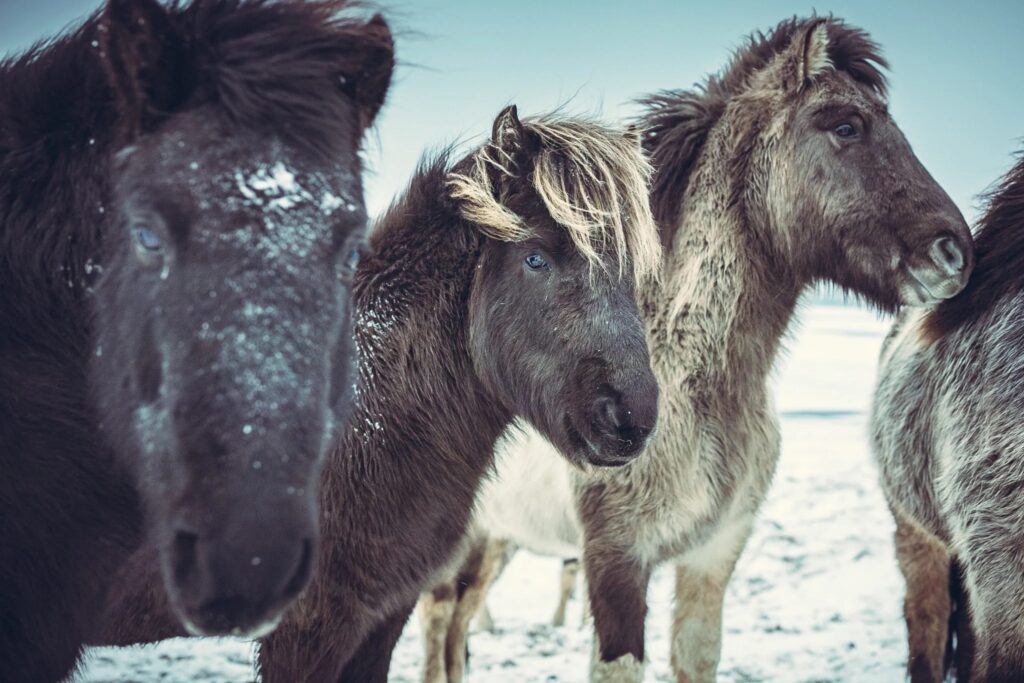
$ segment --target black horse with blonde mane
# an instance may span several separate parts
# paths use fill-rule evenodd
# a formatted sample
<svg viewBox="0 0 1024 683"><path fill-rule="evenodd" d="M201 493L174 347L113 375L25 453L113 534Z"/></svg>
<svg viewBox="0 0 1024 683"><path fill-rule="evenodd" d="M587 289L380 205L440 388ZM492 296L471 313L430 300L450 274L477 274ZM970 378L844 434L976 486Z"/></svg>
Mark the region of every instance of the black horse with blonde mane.
<svg viewBox="0 0 1024 683"><path fill-rule="evenodd" d="M318 544L317 483L325 455L350 407L353 358L350 255L366 234L358 146L383 101L393 66L391 36L383 20L342 16L344 1L198 0L165 8L153 0L112 0L77 30L0 62L0 666L4 680L55 681L67 676L123 562L146 540L159 558L155 589L168 592L175 619L197 634L265 633L307 583Z"/></svg>
<svg viewBox="0 0 1024 683"><path fill-rule="evenodd" d="M357 340L361 356L356 410L339 447L326 468L321 499L324 545L313 584L278 630L261 642L260 663L264 682L385 681L393 647L426 582L453 555L462 540L478 486L491 465L496 441L515 416L521 416L553 442L567 459L578 464L622 465L639 455L655 425L658 395L635 295L636 279L650 279L660 263L660 244L647 201L649 169L634 135L585 120L550 116L520 121L512 107L496 118L491 141L454 164L444 155L423 164L405 193L378 223L372 239L373 255L364 259L356 273ZM152 591L152 561L124 579L125 596L110 607L102 643L132 643L176 634L159 591Z"/></svg>

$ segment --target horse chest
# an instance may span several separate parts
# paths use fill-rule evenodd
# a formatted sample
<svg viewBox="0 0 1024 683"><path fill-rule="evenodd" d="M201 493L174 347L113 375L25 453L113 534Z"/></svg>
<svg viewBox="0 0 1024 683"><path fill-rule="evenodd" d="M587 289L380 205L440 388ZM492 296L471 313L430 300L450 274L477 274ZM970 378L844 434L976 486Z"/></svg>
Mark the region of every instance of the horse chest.
<svg viewBox="0 0 1024 683"><path fill-rule="evenodd" d="M728 419L721 415L696 409L692 400L669 397L663 404L663 418L658 436L640 461L623 473L615 494L615 504L624 512L615 517L629 521L621 533L629 542L636 557L655 563L688 552L721 527L740 517L746 517L766 494L778 456L778 430L767 406L759 406Z"/></svg>

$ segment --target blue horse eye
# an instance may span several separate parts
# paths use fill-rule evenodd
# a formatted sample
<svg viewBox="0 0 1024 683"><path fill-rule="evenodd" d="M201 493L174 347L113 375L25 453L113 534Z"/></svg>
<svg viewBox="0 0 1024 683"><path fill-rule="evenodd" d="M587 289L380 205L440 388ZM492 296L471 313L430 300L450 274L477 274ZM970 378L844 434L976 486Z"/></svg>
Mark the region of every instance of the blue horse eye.
<svg viewBox="0 0 1024 683"><path fill-rule="evenodd" d="M841 123L832 130L838 137L845 138L856 136L856 130L853 125L846 123Z"/></svg>
<svg viewBox="0 0 1024 683"><path fill-rule="evenodd" d="M547 262L544 258L537 254L531 254L525 258L525 262L528 267L535 270L539 270L548 266Z"/></svg>
<svg viewBox="0 0 1024 683"><path fill-rule="evenodd" d="M145 227L136 227L134 231L135 237L138 244L147 251L160 251L163 247L162 241L152 229Z"/></svg>
<svg viewBox="0 0 1024 683"><path fill-rule="evenodd" d="M346 258L345 265L346 269L350 271L355 271L359 263L361 256L361 248L355 247L350 250Z"/></svg>

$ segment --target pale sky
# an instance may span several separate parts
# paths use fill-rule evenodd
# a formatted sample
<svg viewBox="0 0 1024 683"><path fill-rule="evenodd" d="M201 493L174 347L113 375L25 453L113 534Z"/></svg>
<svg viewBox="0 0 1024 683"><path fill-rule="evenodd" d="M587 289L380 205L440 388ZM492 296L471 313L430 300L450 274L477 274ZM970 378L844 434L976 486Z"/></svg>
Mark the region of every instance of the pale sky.
<svg viewBox="0 0 1024 683"><path fill-rule="evenodd" d="M369 153L368 200L371 213L381 210L404 186L421 153L457 139L477 139L486 133L495 114L508 103L516 103L523 115L549 110L571 99L571 110L620 118L633 112L632 99L658 89L687 87L724 64L743 36L755 29L766 29L787 16L809 14L816 6L797 0L742 0L712 3L665 0L602 2L598 0L397 0L379 3L397 31L399 70ZM1017 0L972 3L853 0L817 4L818 13L833 13L870 32L891 62L891 111L921 159L971 220L977 215L975 197L1009 167L1013 150L1024 148L1024 77L1021 72L1021 41L1024 36L1024 3ZM98 0L0 0L0 53L16 51L89 13L99 5Z"/></svg>

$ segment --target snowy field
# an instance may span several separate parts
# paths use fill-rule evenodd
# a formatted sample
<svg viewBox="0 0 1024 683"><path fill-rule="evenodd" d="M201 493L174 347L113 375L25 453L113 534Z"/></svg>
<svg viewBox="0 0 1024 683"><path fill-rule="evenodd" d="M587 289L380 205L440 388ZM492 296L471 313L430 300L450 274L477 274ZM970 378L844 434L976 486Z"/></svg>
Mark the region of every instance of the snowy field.
<svg viewBox="0 0 1024 683"><path fill-rule="evenodd" d="M906 636L901 615L902 585L891 547L892 527L867 449L866 416L879 348L887 323L862 309L812 305L804 311L776 377L778 407L783 416L783 452L774 487L727 594L721 681L736 683L747 681L902 681ZM518 553L492 592L489 602L497 633L478 633L472 637L469 680L478 683L585 682L590 653L590 629L581 627L582 609L578 598L571 602L567 626L556 629L547 624L556 605L560 560ZM253 681L251 645L235 641L190 639L128 649L100 648L91 651L75 683L183 683L197 681L236 683ZM651 610L647 625L648 681L670 681L668 633L672 596L673 573L666 568L655 574L649 597ZM396 651L391 674L392 683L418 682L421 650L418 621L413 617Z"/></svg>

